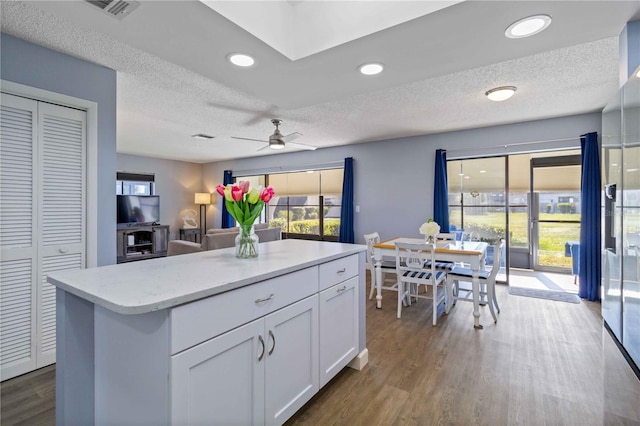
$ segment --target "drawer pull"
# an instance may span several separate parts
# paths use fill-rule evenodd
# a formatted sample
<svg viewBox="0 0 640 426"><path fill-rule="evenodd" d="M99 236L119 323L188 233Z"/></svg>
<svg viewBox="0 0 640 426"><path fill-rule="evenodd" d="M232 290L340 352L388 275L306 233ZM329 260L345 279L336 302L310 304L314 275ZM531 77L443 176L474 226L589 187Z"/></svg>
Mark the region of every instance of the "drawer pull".
<svg viewBox="0 0 640 426"><path fill-rule="evenodd" d="M273 341L273 345L271 349L269 350L268 355L271 355L273 352L275 348L276 343L274 334L273 334L272 330L269 330L269 335Z"/></svg>
<svg viewBox="0 0 640 426"><path fill-rule="evenodd" d="M340 293L346 290L346 286L344 286L338 289L337 290L338 293Z"/></svg>
<svg viewBox="0 0 640 426"><path fill-rule="evenodd" d="M258 358L258 361L260 361L263 359L265 350L265 346L264 341L261 335L259 335L258 338L260 343L262 347L262 349L261 353Z"/></svg>
<svg viewBox="0 0 640 426"><path fill-rule="evenodd" d="M338 274L341 274L346 272L346 268L344 268L342 269L337 271Z"/></svg>
<svg viewBox="0 0 640 426"><path fill-rule="evenodd" d="M263 303L270 300L274 297L274 296L273 292L269 297L260 299L256 299L255 302L256 304Z"/></svg>

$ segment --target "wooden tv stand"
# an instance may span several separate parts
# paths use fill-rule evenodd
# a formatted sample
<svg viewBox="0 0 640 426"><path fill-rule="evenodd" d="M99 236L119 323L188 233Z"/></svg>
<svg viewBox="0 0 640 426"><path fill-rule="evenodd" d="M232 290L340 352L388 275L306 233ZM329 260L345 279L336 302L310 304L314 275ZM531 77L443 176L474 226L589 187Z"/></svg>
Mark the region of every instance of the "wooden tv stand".
<svg viewBox="0 0 640 426"><path fill-rule="evenodd" d="M169 237L169 225L145 225L143 226L130 226L117 229L117 263L121 263L139 260L166 256Z"/></svg>

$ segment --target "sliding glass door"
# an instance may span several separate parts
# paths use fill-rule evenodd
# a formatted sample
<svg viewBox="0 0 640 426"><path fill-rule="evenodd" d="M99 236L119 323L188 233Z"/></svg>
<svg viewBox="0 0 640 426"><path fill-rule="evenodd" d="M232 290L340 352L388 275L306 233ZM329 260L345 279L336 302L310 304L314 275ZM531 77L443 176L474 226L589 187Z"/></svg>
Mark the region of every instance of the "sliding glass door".
<svg viewBox="0 0 640 426"><path fill-rule="evenodd" d="M532 251L532 259L533 269L558 272L570 272L572 265L571 246L579 243L580 235L580 190L581 162L579 154L567 156L536 158L531 158L531 187L532 201L531 205Z"/></svg>

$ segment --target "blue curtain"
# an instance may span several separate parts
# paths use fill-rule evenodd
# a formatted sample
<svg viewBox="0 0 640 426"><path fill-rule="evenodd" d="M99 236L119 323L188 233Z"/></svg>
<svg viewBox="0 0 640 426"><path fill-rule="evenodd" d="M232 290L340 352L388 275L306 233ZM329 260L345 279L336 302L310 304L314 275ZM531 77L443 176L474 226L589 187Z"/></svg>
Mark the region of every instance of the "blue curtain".
<svg viewBox="0 0 640 426"><path fill-rule="evenodd" d="M449 217L448 194L447 175L446 154L446 150L438 149L436 151L434 185L434 211L433 218L440 226L442 232L449 232Z"/></svg>
<svg viewBox="0 0 640 426"><path fill-rule="evenodd" d="M579 276L579 296L590 301L600 301L601 269L601 179L600 156L597 133L594 132L581 136L581 155L582 167L581 190L581 217L580 240Z"/></svg>
<svg viewBox="0 0 640 426"><path fill-rule="evenodd" d="M222 202L222 228L231 228L234 224L234 220L230 213L227 211L226 206L224 200ZM233 178L231 170L224 170L223 185L233 184Z"/></svg>
<svg viewBox="0 0 640 426"><path fill-rule="evenodd" d="M341 216L339 234L339 241L343 243L354 243L354 198L353 165L353 157L345 158L342 194Z"/></svg>

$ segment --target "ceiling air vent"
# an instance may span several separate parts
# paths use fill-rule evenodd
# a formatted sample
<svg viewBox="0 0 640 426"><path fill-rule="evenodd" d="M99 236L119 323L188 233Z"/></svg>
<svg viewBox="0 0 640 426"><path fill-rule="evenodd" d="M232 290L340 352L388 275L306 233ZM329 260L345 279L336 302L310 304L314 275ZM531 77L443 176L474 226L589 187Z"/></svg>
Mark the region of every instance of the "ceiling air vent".
<svg viewBox="0 0 640 426"><path fill-rule="evenodd" d="M134 10L140 6L140 3L136 1L112 0L85 0L89 3L99 8L108 14L120 20L127 16Z"/></svg>

